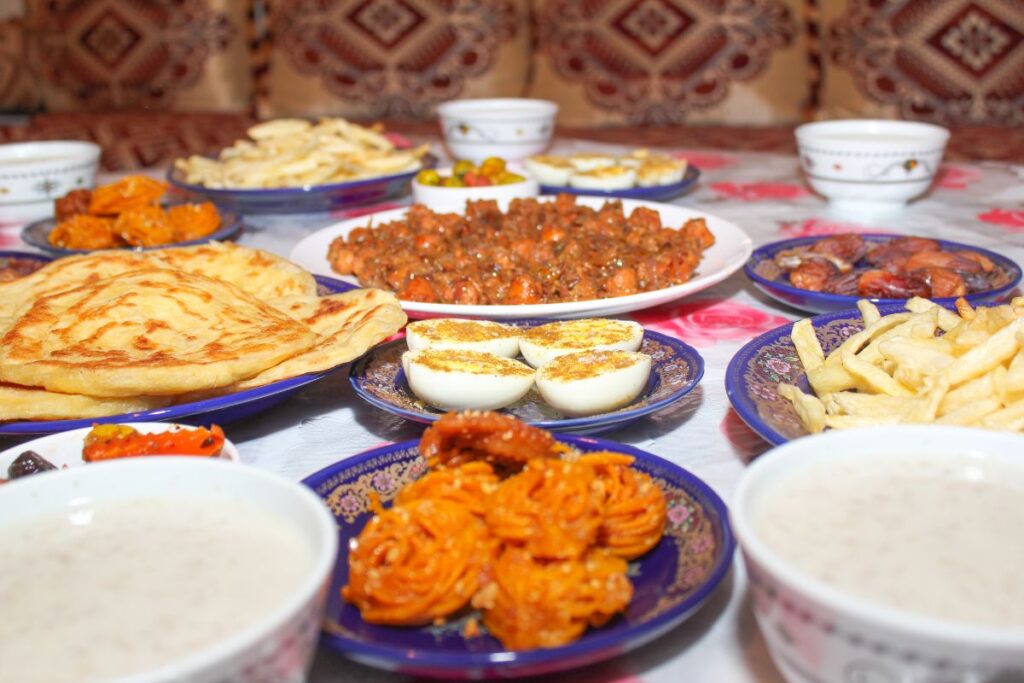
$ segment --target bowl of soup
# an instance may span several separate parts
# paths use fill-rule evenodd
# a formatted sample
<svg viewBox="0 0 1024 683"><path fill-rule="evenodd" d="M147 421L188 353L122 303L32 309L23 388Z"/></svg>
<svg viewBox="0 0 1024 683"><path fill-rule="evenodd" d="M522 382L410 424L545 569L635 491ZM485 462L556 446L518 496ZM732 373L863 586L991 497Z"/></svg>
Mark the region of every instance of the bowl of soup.
<svg viewBox="0 0 1024 683"><path fill-rule="evenodd" d="M747 571L754 613L775 664L790 683L824 682L981 681L1021 680L1024 663L1024 549L1018 533L1024 526L1024 462L1020 435L956 427L903 425L829 432L792 441L763 455L743 473L730 513Z"/></svg>
<svg viewBox="0 0 1024 683"><path fill-rule="evenodd" d="M910 200L926 192L936 176L950 132L942 127L922 122L856 119L814 122L798 126L795 132L802 171L808 183L815 191L828 199L832 213L859 218L884 217L899 213Z"/></svg>
<svg viewBox="0 0 1024 683"><path fill-rule="evenodd" d="M558 105L552 101L524 98L481 98L449 101L438 106L437 110L445 144L453 157L479 163L491 156L516 161L544 151L549 145L554 129Z"/></svg>
<svg viewBox="0 0 1024 683"><path fill-rule="evenodd" d="M0 597L5 607L0 626L0 680L49 683L97 681L203 683L265 681L297 682L305 679L319 633L327 586L338 552L334 521L320 500L305 487L276 475L225 461L142 457L93 467L46 472L0 485Z"/></svg>
<svg viewBox="0 0 1024 683"><path fill-rule="evenodd" d="M72 190L93 187L102 149L92 142L51 140L18 143L0 144L0 221L29 221L53 217L55 200Z"/></svg>

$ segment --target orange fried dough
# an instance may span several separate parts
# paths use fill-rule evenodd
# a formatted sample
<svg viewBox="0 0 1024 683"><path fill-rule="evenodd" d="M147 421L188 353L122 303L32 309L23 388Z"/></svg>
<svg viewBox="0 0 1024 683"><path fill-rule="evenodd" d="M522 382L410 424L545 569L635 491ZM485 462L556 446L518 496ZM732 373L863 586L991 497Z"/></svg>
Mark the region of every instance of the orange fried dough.
<svg viewBox="0 0 1024 683"><path fill-rule="evenodd" d="M93 215L115 215L130 209L156 204L168 189L168 184L143 175L130 175L114 183L97 187L93 192L90 200L88 212Z"/></svg>
<svg viewBox="0 0 1024 683"><path fill-rule="evenodd" d="M667 519L667 506L663 492L648 475L631 467L634 458L623 454L603 451L584 454L577 462L593 467L597 474L597 485L601 495L604 518L598 533L598 544L618 556L628 560L641 556L654 547L662 537Z"/></svg>
<svg viewBox="0 0 1024 683"><path fill-rule="evenodd" d="M445 414L423 433L420 444L420 453L426 460L430 468L451 467L478 460L488 462L500 470L517 472L530 460L546 458L557 458L562 450L549 432L525 424L511 416L493 412L468 411Z"/></svg>
<svg viewBox="0 0 1024 683"><path fill-rule="evenodd" d="M403 505L413 501L425 499L450 501L463 505L473 513L481 517L485 514L490 497L498 487L499 481L492 467L484 462L470 462L457 467L437 470L429 473L401 490L395 500L395 505Z"/></svg>

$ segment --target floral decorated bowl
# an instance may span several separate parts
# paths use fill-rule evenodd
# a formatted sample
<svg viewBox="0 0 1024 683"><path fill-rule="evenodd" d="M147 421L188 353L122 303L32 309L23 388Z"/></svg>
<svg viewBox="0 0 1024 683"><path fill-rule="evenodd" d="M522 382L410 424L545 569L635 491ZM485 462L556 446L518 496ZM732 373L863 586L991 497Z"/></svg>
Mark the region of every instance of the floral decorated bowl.
<svg viewBox="0 0 1024 683"><path fill-rule="evenodd" d="M546 100L519 98L495 98L454 100L443 104L437 108L445 143L453 157L479 163L489 157L498 157L508 160L519 160L546 150L553 133L558 105Z"/></svg>
<svg viewBox="0 0 1024 683"><path fill-rule="evenodd" d="M30 221L54 216L54 200L75 189L92 187L100 158L100 147L94 143L81 141L39 141L0 145L0 221Z"/></svg>
<svg viewBox="0 0 1024 683"><path fill-rule="evenodd" d="M942 158L949 133L947 129L927 123L865 119L861 120L823 121L801 125L795 130L801 165L808 182L815 191L828 198L831 210L838 214L870 218L898 213L908 201L924 193L932 183Z"/></svg>
<svg viewBox="0 0 1024 683"><path fill-rule="evenodd" d="M433 211L442 213L447 212L464 212L467 201L494 200L505 208L512 199L536 197L538 193L538 182L524 170L517 166L511 166L509 170L524 177L522 181L511 183L469 187L449 187L437 185L427 185L414 178L412 182L413 201L426 206ZM436 171L443 177L451 176L454 170L450 167Z"/></svg>

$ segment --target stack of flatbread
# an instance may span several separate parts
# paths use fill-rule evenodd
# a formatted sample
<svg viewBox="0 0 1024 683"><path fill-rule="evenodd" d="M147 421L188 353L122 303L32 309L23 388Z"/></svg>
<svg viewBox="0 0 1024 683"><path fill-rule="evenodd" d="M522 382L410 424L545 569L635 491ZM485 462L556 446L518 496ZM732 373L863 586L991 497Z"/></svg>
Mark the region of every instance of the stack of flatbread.
<svg viewBox="0 0 1024 683"><path fill-rule="evenodd" d="M144 252L110 251L60 259L23 278L0 284L0 421L87 418L146 410L248 389L295 376L326 370L354 359L402 327L407 319L393 294L368 288L320 298L314 277L291 262L262 251L225 243L209 244Z"/></svg>

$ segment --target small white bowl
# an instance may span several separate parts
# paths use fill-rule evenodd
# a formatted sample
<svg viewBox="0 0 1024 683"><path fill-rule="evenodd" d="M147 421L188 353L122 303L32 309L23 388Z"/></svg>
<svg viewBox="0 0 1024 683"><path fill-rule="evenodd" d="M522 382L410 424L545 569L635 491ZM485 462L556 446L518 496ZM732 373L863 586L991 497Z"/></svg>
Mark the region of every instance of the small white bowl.
<svg viewBox="0 0 1024 683"><path fill-rule="evenodd" d="M525 98L497 98L455 100L440 105L437 109L446 145L454 158L465 159L478 163L490 156L511 160L520 160L543 151L548 147L554 128L558 105L551 101Z"/></svg>
<svg viewBox="0 0 1024 683"><path fill-rule="evenodd" d="M901 211L909 200L923 194L931 184L939 167L949 135L948 129L927 123L881 120L839 120L810 123L797 127L795 132L802 168L810 185L815 191L829 199L831 211L838 214L869 217L892 215Z"/></svg>
<svg viewBox="0 0 1024 683"><path fill-rule="evenodd" d="M510 166L509 171L523 176L524 180L520 182L497 185L470 187L451 187L424 185L414 178L412 185L414 202L424 205L436 212L463 212L467 201L484 200L497 200L502 207L507 206L508 202L516 198L536 197L539 193L538 182L524 170L516 166ZM443 177L450 176L453 168L443 168L436 171Z"/></svg>
<svg viewBox="0 0 1024 683"><path fill-rule="evenodd" d="M335 522L321 500L308 488L278 475L218 459L173 458L156 456L135 458L24 477L0 486L0 526L43 515L85 509L98 502L145 498L149 496L207 496L254 505L289 525L310 546L312 561L300 580L294 584L285 602L259 621L238 624L234 635L210 643L183 658L158 669L118 678L119 683L219 683L223 681L304 681L318 640L330 578L337 560L337 532ZM103 642L102 634L95 634L96 643L82 645L90 648ZM60 619L60 615L40 615L44 618ZM183 614L190 606L182 605Z"/></svg>
<svg viewBox="0 0 1024 683"><path fill-rule="evenodd" d="M101 151L97 144L81 141L39 141L0 145L0 221L30 221L52 217L54 213L54 200L74 189L93 187Z"/></svg>
<svg viewBox="0 0 1024 683"><path fill-rule="evenodd" d="M904 425L834 431L794 440L763 455L745 470L735 493L730 516L748 574L754 612L774 662L789 683L901 682L906 681L1001 681L1000 673L1024 670L1024 631L953 623L867 601L805 574L772 550L758 536L753 518L758 496L811 464L822 465L871 453L916 456L966 455L1019 465L1022 438L1019 434L953 427ZM1019 543L1016 529L1005 529L1006 543Z"/></svg>

